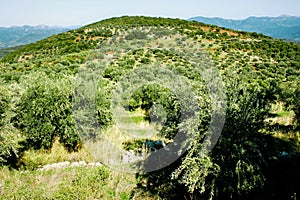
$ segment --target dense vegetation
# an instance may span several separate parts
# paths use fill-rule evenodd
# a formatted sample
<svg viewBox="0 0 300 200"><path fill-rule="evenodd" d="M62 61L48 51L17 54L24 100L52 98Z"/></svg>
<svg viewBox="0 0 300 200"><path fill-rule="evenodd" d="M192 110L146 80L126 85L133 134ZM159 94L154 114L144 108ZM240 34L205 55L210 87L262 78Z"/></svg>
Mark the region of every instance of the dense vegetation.
<svg viewBox="0 0 300 200"><path fill-rule="evenodd" d="M70 152L81 151L83 147L93 152L93 144L108 145L107 138L119 148L135 152L136 156L142 153L146 142L162 141L168 145L151 154L138 164L139 169L136 173L136 187L130 191L131 197L140 198L149 197L171 199L286 199L299 192L299 170L296 166L299 161L299 104L300 45L275 39L256 33L239 32L205 24L176 19L125 16L125 17L109 19L74 30L50 37L38 42L24 46L4 57L0 64L1 91L0 96L0 164L16 168L34 169L26 159L26 153L44 151L49 154L57 140ZM98 178L104 183L97 186L99 190L105 185L110 174L103 168L98 170L93 169L87 178L92 180L93 187ZM57 190L48 198L74 198L77 193L70 187L60 184ZM82 170L72 179L74 188L79 188L78 183L90 188L82 177L90 171ZM91 154L102 162L108 165L110 157L115 152L108 147L103 155ZM106 194L93 191L90 198L106 198ZM144 127L152 128L151 136L144 140L148 130ZM128 193L122 193L120 199L129 199ZM285 177L278 177L281 169L285 170ZM153 160L159 160L154 168L159 170L153 171ZM8 191L4 191L6 198L12 198ZM37 198L36 194L27 193L28 197ZM287 117L289 121L284 123L279 120ZM67 188L71 193L59 193ZM8 183L4 183L6 188L13 187ZM109 198L120 198L113 195Z"/></svg>
<svg viewBox="0 0 300 200"><path fill-rule="evenodd" d="M9 48L0 49L0 58L2 58L7 55L20 48L21 48L21 46L18 46Z"/></svg>

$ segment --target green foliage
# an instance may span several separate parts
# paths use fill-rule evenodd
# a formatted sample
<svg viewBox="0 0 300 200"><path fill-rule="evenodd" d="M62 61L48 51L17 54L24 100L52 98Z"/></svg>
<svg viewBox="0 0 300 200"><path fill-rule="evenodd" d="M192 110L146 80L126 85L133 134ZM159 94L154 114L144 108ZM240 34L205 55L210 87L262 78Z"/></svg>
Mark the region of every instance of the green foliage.
<svg viewBox="0 0 300 200"><path fill-rule="evenodd" d="M30 86L26 92L21 98L16 115L17 125L22 131L26 135L27 145L36 149L44 148L50 150L57 136L61 142L69 150L77 150L80 146L80 140L75 128L74 122L72 118L72 79L67 77L61 78L57 78L53 76L48 76L44 74L40 74L39 79L37 82Z"/></svg>
<svg viewBox="0 0 300 200"><path fill-rule="evenodd" d="M146 141L146 139L139 139L141 140L136 140L124 142L121 144L124 146L124 150L129 151L131 150L137 153L141 152L142 148Z"/></svg>
<svg viewBox="0 0 300 200"><path fill-rule="evenodd" d="M3 126L5 127L0 127L0 166L3 165L8 165L14 167L16 167L17 164L19 159L20 158L23 151L22 148L23 148L22 143L24 141L24 137L22 137L18 130L11 126Z"/></svg>
<svg viewBox="0 0 300 200"><path fill-rule="evenodd" d="M18 49L22 47L23 46L15 46L17 47L12 47L8 48L0 49L0 59L13 52Z"/></svg>
<svg viewBox="0 0 300 200"><path fill-rule="evenodd" d="M146 39L147 37L146 33L142 31L136 30L133 31L128 33L128 34L125 38L126 40L141 39L139 40L143 39Z"/></svg>
<svg viewBox="0 0 300 200"><path fill-rule="evenodd" d="M110 174L108 170L103 167L99 168L99 167L88 170L84 169L79 169L76 174L72 179L67 179L64 181L60 183L58 191L55 195L54 199L84 199L89 198L93 196L100 196L98 197L104 196L103 191L103 187L107 184Z"/></svg>
<svg viewBox="0 0 300 200"><path fill-rule="evenodd" d="M171 182L173 190L179 190L184 194L189 194L192 199L208 199L212 198L237 199L258 191L263 188L265 179L263 172L266 160L272 155L277 155L263 142L267 140L258 132L264 125L264 120L268 115L268 100L263 97L258 92L254 93L246 90L240 90L228 92L228 107L226 113L226 122L220 138L216 146L211 153L203 151L202 146L202 137L197 136L186 154L177 163L170 166L168 168L146 174L140 176L142 182L146 179L148 189L154 192L159 192L164 198L171 198L172 194L168 194L168 190L160 190ZM270 139L268 145L272 144Z"/></svg>
<svg viewBox="0 0 300 200"><path fill-rule="evenodd" d="M22 145L20 143L25 139L20 135L19 131L14 128L11 123L11 119L13 115L12 110L12 101L9 90L7 88L8 86L2 82L0 82L1 83L0 88L0 165L6 164L11 166L15 166L17 162L19 157L20 157Z"/></svg>
<svg viewBox="0 0 300 200"><path fill-rule="evenodd" d="M96 94L95 100L97 112L97 117L99 124L102 128L104 128L110 125L112 120L112 114L113 116L111 109L111 92L113 87L111 85L106 79L100 79L99 82L99 88Z"/></svg>
<svg viewBox="0 0 300 200"><path fill-rule="evenodd" d="M10 93L8 89L7 90L6 86L1 80L0 94L0 127L2 127L7 124L9 123L10 118L9 113L11 110L12 109Z"/></svg>
<svg viewBox="0 0 300 200"><path fill-rule="evenodd" d="M156 18L152 17L136 16L132 17L128 16L124 16L120 18L118 17L112 18L86 26L86 28L93 27L101 25L109 25L122 26L133 27L144 26L148 27L155 26L153 27L166 26L174 27L179 26L183 26L189 23L188 21L184 20L175 19L167 18L160 18L162 17Z"/></svg>
<svg viewBox="0 0 300 200"><path fill-rule="evenodd" d="M109 37L113 36L112 35L112 31L108 29L99 29L101 30L96 30L91 33L92 36Z"/></svg>
<svg viewBox="0 0 300 200"><path fill-rule="evenodd" d="M128 186L130 182L127 177L118 175L117 173L114 173L105 167L69 167L62 169L54 169L46 171L10 171L5 168L0 168L0 173L1 187L1 199L31 199L35 200L44 199L119 199L125 199L130 193L130 189ZM122 187L117 184L127 184L127 187ZM118 187L118 191L114 191L113 195L111 191Z"/></svg>
<svg viewBox="0 0 300 200"><path fill-rule="evenodd" d="M300 81L295 81L293 85L289 84L290 85L283 85L283 91L282 97L285 101L288 107L294 111L295 115L295 123L299 128L300 124L300 100L299 102L300 96L300 92L299 85Z"/></svg>
<svg viewBox="0 0 300 200"><path fill-rule="evenodd" d="M179 103L175 95L172 95L171 91L159 84L149 84L137 89L132 96L132 99L129 100L129 104L128 106L130 110L135 110L133 109L141 108L146 111L147 116L149 121L156 122L162 122L163 126L162 130L161 130L160 134L166 138L171 139L173 138L177 131L177 126L180 120L180 108ZM157 107L158 104L161 107Z"/></svg>
<svg viewBox="0 0 300 200"><path fill-rule="evenodd" d="M202 157L198 157L194 155L193 157L189 157L189 154L185 160L182 163L176 171L172 175L172 179L178 180L179 184L186 186L186 192L191 194L194 198L200 194L200 197L204 193L213 194L214 192L215 180L214 180L217 176L220 170L220 166L215 164L210 157L206 156ZM209 191L210 193L206 192Z"/></svg>
<svg viewBox="0 0 300 200"><path fill-rule="evenodd" d="M300 124L300 100L299 102L300 96L300 88L299 88L295 91L295 95L293 101L294 101L293 106L294 104L294 109L293 109L295 113L297 123L298 123L299 126Z"/></svg>
<svg viewBox="0 0 300 200"><path fill-rule="evenodd" d="M272 145L272 140L268 139L267 146L264 142L269 138L258 132L264 127L264 120L269 116L270 106L270 100L263 96L261 92L242 89L243 87L235 85L235 88L241 88L234 91L229 91L228 96L228 100L226 116L226 122L223 129L222 134L216 146L212 151L212 160L220 167L220 171L216 179L216 187L220 196L226 199L232 198L236 199L255 192L263 188L265 180L263 173L266 162L272 154L274 157L276 154L268 145ZM225 183L226 187L222 187Z"/></svg>

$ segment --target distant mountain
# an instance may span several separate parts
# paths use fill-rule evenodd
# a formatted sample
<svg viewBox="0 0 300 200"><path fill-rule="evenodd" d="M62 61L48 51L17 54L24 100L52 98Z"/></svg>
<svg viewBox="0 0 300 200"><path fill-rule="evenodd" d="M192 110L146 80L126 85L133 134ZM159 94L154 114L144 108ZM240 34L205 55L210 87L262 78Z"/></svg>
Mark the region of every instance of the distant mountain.
<svg viewBox="0 0 300 200"><path fill-rule="evenodd" d="M6 48L18 46L27 44L32 43L50 36L56 34L60 33L80 27L78 26L71 27L50 26L41 25L35 26L30 26L26 25L24 26L20 26L4 27L0 27L0 48Z"/></svg>
<svg viewBox="0 0 300 200"><path fill-rule="evenodd" d="M237 20L218 18L219 17L214 18L200 17L202 16L190 18L189 20L201 22L205 23L210 24L242 31L262 33L262 34L276 38L284 39L293 41L300 42L300 17L284 15L277 17L250 17L246 19L242 20Z"/></svg>

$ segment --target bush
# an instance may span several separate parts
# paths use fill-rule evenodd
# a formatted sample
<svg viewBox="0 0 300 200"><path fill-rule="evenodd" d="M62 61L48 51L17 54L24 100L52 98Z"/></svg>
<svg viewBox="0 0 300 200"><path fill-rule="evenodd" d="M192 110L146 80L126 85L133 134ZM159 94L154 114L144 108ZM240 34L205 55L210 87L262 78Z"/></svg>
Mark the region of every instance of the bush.
<svg viewBox="0 0 300 200"><path fill-rule="evenodd" d="M5 84L1 82L0 83L1 84L0 91L0 127L2 127L9 123L9 119L10 119L9 113L11 109L11 102L10 93Z"/></svg>
<svg viewBox="0 0 300 200"><path fill-rule="evenodd" d="M144 174L138 174L138 182L140 187L153 193L158 194L163 198L181 198L185 195L189 195L191 199L211 199L215 197L218 199L245 199L245 197L253 195L263 188L265 181L265 176L264 171L268 158L276 155L276 151L271 148L273 144L273 140L259 132L264 126L264 121L268 116L271 98L267 99L261 92L253 91L240 85L232 85L228 86L227 97L226 119L222 133L216 145L208 154L203 148L201 134L196 136L187 153L171 165L163 169L157 171ZM176 194L172 193L176 190Z"/></svg>
<svg viewBox="0 0 300 200"><path fill-rule="evenodd" d="M135 30L129 33L128 34L125 38L127 40L140 39L138 40L146 39L147 37L146 33L138 30Z"/></svg>
<svg viewBox="0 0 300 200"><path fill-rule="evenodd" d="M66 77L62 78L57 78L52 75L46 76L37 80L35 84L31 86L21 98L17 112L16 120L18 128L23 131L26 137L28 148L32 147L35 149L40 149L42 148L50 150L56 138L59 137L59 140L69 151L76 150L80 147L81 142L76 130L72 116L72 82L70 78Z"/></svg>
<svg viewBox="0 0 300 200"><path fill-rule="evenodd" d="M7 126L0 128L0 165L9 165L13 167L16 167L21 153L22 153L22 147L21 143L24 139L18 132L16 129L11 126Z"/></svg>
<svg viewBox="0 0 300 200"><path fill-rule="evenodd" d="M16 129L10 124L10 122L12 115L12 104L9 91L4 84L0 87L0 143L0 165L5 164L12 165L10 166L15 166L17 162L20 152L21 147L20 143L23 139Z"/></svg>

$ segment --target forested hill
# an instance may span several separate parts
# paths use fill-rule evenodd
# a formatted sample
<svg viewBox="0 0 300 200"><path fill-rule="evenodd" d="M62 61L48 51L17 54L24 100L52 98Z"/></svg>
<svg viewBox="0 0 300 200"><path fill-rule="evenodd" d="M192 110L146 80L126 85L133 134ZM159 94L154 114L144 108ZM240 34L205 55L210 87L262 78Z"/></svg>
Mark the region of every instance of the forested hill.
<svg viewBox="0 0 300 200"><path fill-rule="evenodd" d="M240 30L250 32L255 32L264 34L275 38L279 38L300 43L300 17L292 16L282 15L278 17L250 17L246 19L240 20L236 20L219 18L197 17L193 17L188 20L193 20L204 23L211 24L236 30Z"/></svg>
<svg viewBox="0 0 300 200"><path fill-rule="evenodd" d="M47 38L20 48L0 60L0 164L12 168L32 170L28 176L50 176L57 171L36 173L36 169L51 161L47 155L45 160L38 158L33 163L31 155L51 153L57 142L70 152L88 150L93 158L107 166L119 163L122 167L117 177L126 170L136 172L133 182L124 179L130 187L121 184L123 190L105 189L118 185L114 171L107 167L90 174L88 169L77 170L77 174L67 170L58 171L67 179L57 179L57 183L48 184L49 178L33 178L34 184L19 179L17 191L14 181L4 181L4 189L0 191L4 199L36 197L43 191L43 197L50 199L62 198L117 199L199 199L287 199L300 191L299 167L300 88L300 45L260 34L228 29L193 21L177 19L136 16L125 16L108 19ZM136 158L137 163L127 163Z"/></svg>

